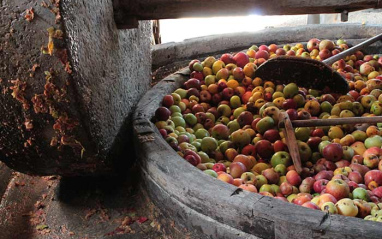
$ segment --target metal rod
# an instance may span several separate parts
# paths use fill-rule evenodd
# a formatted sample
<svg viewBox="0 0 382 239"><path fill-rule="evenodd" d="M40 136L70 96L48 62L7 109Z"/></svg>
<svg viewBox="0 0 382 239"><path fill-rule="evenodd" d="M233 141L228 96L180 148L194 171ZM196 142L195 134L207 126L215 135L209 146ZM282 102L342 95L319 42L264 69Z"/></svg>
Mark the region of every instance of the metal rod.
<svg viewBox="0 0 382 239"><path fill-rule="evenodd" d="M366 123L371 124L382 123L382 116L371 116L369 117L353 117L343 118L323 119L319 119L299 120L295 120L291 121L294 128L295 127L305 127L326 126L332 126L346 124L359 124ZM278 125L280 129L285 127L284 121L280 121Z"/></svg>
<svg viewBox="0 0 382 239"><path fill-rule="evenodd" d="M348 49L327 59L322 61L324 63L330 66L335 62L348 56L358 51L371 44L380 40L382 40L382 33L369 39L364 41L365 42L360 43L355 46Z"/></svg>

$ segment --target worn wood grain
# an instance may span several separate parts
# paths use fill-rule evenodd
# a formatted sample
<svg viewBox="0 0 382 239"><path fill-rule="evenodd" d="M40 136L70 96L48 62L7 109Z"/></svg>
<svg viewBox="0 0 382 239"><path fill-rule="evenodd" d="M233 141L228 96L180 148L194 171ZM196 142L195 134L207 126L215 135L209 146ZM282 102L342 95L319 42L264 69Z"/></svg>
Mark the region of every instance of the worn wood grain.
<svg viewBox="0 0 382 239"><path fill-rule="evenodd" d="M379 0L345 0L335 1L325 0L321 1L309 0L302 1L294 0L286 0L282 1L274 0L239 0L234 2L227 0L214 0L210 1L196 0L114 0L113 2L116 21L118 26L122 28L132 26L137 23L137 20L160 19L166 19L192 17L232 16L239 16L255 14L260 15L285 15L308 14L331 13L338 13L345 10L349 12L363 9L374 8L381 8L382 4Z"/></svg>
<svg viewBox="0 0 382 239"><path fill-rule="evenodd" d="M284 127L282 130L286 139L286 141L293 163L295 167L296 172L300 174L302 171L301 160L298 147L297 142L295 135L295 132L288 114L285 112L280 112L279 115L279 123L283 123Z"/></svg>

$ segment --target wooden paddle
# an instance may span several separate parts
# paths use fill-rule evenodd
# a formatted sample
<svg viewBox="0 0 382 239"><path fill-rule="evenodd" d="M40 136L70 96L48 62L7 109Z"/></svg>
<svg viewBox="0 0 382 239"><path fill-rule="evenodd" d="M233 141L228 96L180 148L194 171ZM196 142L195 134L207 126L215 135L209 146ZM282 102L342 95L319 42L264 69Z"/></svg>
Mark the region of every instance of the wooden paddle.
<svg viewBox="0 0 382 239"><path fill-rule="evenodd" d="M255 73L255 77L259 77L265 80L269 80L275 82L275 84L287 84L293 82L300 86L313 89L324 90L328 92L345 94L350 90L347 81L336 71L330 67L333 63L350 55L377 41L382 39L382 33L380 34L323 61L319 61L308 58L287 56L281 56L268 60L257 69Z"/></svg>

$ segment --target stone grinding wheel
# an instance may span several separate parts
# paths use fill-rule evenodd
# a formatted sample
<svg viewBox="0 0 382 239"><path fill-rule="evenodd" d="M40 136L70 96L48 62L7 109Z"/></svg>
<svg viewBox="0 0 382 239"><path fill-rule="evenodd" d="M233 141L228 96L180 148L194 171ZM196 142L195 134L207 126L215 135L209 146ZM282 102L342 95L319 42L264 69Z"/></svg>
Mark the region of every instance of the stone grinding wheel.
<svg viewBox="0 0 382 239"><path fill-rule="evenodd" d="M132 110L142 94L150 87L151 56L150 49L151 23L147 21L140 22L138 29L118 31L114 21L112 1L78 1L2 0L0 4L0 101L1 110L0 115L0 159L13 169L25 173L36 175L50 175L55 174L68 176L110 174L117 164L122 164L135 159L131 139L130 117Z"/></svg>

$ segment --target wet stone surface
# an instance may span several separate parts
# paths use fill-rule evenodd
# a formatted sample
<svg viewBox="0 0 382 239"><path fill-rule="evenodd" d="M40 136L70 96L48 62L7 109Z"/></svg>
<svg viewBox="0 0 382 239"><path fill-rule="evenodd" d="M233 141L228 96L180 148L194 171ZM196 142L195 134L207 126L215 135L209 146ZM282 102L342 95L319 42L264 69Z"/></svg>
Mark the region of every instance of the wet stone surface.
<svg viewBox="0 0 382 239"><path fill-rule="evenodd" d="M46 177L35 177L13 172L2 198L0 206L0 221L1 239L24 238L32 239L99 238L182 238L185 232L175 227L175 222L167 220L161 213L159 209L154 206L142 188L140 170L134 166L126 175L112 178L73 178L67 179L54 176ZM4 179L5 173L0 178Z"/></svg>

